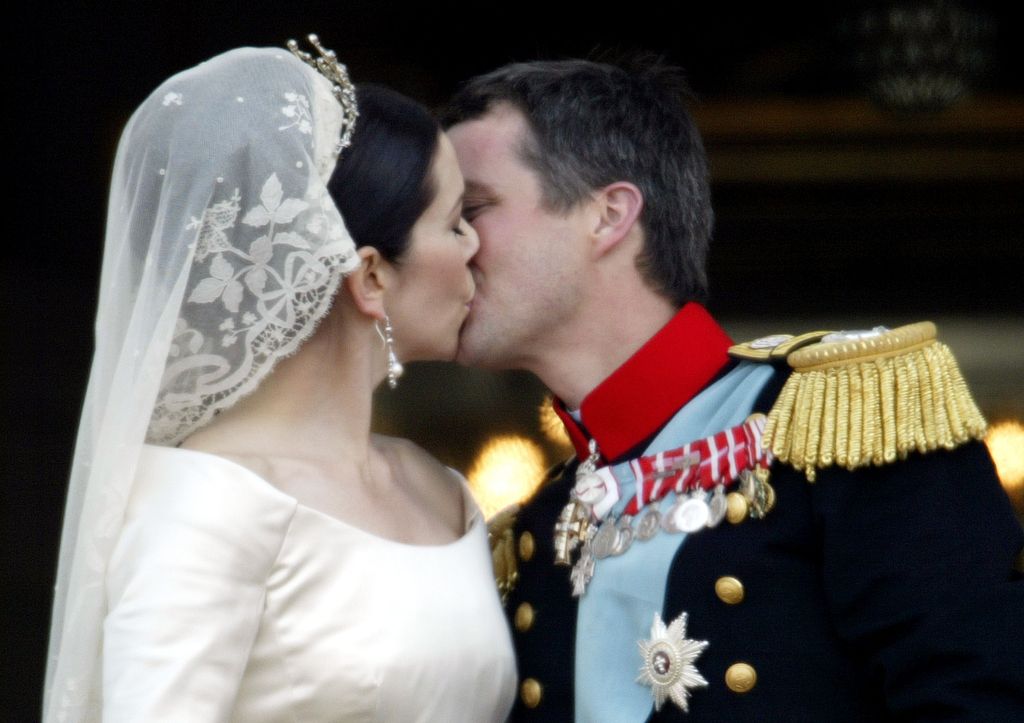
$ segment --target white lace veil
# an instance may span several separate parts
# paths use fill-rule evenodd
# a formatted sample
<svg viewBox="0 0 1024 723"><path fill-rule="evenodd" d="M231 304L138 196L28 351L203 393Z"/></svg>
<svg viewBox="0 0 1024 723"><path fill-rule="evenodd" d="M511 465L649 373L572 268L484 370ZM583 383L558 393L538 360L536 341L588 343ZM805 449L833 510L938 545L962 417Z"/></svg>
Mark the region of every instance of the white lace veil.
<svg viewBox="0 0 1024 723"><path fill-rule="evenodd" d="M353 243L325 186L334 168L343 114L329 81L284 49L237 49L168 79L138 108L125 129L118 148L110 195L96 330L96 347L70 479L56 587L44 701L44 721L75 721L100 717L102 626L106 612L105 569L121 525L143 443L175 444L260 383L278 359L294 351L326 312L343 274L359 264Z"/></svg>

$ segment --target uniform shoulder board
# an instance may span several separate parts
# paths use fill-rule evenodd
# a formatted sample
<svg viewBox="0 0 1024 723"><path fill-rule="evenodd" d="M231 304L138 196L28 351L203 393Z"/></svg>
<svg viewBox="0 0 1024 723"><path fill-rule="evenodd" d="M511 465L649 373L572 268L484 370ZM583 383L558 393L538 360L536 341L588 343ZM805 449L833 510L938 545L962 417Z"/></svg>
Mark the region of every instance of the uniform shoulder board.
<svg viewBox="0 0 1024 723"><path fill-rule="evenodd" d="M803 471L812 482L818 470L835 465L851 470L870 465L882 466L907 457L910 452L926 453L938 449L951 449L985 435L986 423L970 394L950 349L936 339L936 326L930 322L921 322L889 330L883 327L861 332L815 333L787 339L770 347L769 354L781 348L792 371L768 415L763 442L777 460Z"/></svg>
<svg viewBox="0 0 1024 723"><path fill-rule="evenodd" d="M775 334L732 346L727 353L734 358L750 361L761 362L780 362L785 360L790 353L802 347L820 341L823 337L834 332L824 331L815 331L796 336L789 334Z"/></svg>

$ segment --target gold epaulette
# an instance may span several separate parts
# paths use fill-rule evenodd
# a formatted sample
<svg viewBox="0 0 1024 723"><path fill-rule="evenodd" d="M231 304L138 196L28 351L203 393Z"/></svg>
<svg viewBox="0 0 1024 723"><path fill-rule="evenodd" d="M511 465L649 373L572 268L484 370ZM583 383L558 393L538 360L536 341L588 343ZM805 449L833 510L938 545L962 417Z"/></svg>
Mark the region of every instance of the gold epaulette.
<svg viewBox="0 0 1024 723"><path fill-rule="evenodd" d="M947 346L937 341L935 325L927 321L892 329L864 334L838 334L836 341L821 333L818 341L787 352L786 360L793 370L769 414L764 433L764 444L778 460L805 472L809 481L814 481L817 470L836 465L851 470L865 466L887 464L906 457L911 451L928 452L939 448L952 449L972 439L984 437L986 422L972 399L954 357Z"/></svg>

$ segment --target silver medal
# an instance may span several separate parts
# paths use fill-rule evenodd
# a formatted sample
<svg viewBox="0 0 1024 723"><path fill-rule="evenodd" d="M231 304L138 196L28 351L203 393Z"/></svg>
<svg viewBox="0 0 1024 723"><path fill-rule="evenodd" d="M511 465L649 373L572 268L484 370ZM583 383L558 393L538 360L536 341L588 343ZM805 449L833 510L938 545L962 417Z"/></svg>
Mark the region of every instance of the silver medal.
<svg viewBox="0 0 1024 723"><path fill-rule="evenodd" d="M643 541L649 540L656 535L661 522L661 515L658 509L651 505L642 515L639 520L636 533L637 537Z"/></svg>
<svg viewBox="0 0 1024 723"><path fill-rule="evenodd" d="M748 469L740 470L738 490L749 502L755 495L755 490L756 482L752 470Z"/></svg>
<svg viewBox="0 0 1024 723"><path fill-rule="evenodd" d="M595 534L594 527L590 526L584 535L580 555L570 573L570 581L573 589L571 594L577 598L584 593L587 585L593 576L595 569L595 563L592 553L592 542Z"/></svg>
<svg viewBox="0 0 1024 723"><path fill-rule="evenodd" d="M709 507L703 498L703 494L701 490L697 495L687 498L680 504L674 507L672 511L673 524L680 532L692 533L706 526L710 515Z"/></svg>
<svg viewBox="0 0 1024 723"><path fill-rule="evenodd" d="M631 547L635 534L631 524L633 518L629 515L625 515L618 521L616 542L613 549L613 554L617 556L625 553Z"/></svg>
<svg viewBox="0 0 1024 723"><path fill-rule="evenodd" d="M675 525L675 514L686 498L681 496L676 499L672 505L660 518L660 526L662 530L668 533L677 533L681 530Z"/></svg>
<svg viewBox="0 0 1024 723"><path fill-rule="evenodd" d="M570 579L573 589L572 594L575 598L583 595L587 585L593 576L595 567L595 562L592 556L589 546L584 546L580 556L573 568L570 575Z"/></svg>
<svg viewBox="0 0 1024 723"><path fill-rule="evenodd" d="M591 551L595 559L603 559L612 555L616 544L617 536L617 531L613 520L606 520L600 527L595 535L591 544Z"/></svg>
<svg viewBox="0 0 1024 723"><path fill-rule="evenodd" d="M712 528L716 527L725 518L727 511L727 503L724 485L718 484L715 489L711 499L708 504L709 508L709 517L707 523L707 527Z"/></svg>

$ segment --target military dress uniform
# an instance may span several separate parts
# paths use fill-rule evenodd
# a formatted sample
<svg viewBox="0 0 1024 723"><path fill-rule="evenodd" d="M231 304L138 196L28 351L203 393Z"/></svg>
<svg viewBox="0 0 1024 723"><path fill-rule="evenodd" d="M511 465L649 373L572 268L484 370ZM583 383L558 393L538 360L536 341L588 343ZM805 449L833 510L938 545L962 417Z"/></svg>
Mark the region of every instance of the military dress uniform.
<svg viewBox="0 0 1024 723"><path fill-rule="evenodd" d="M689 303L628 361L588 395L574 415L555 403L577 451L576 459L561 466L495 538L499 584L505 593L519 662L520 695L511 720L565 721L724 720L842 721L913 720L1024 720L1024 587L1016 567L1024 536L980 440L984 426L946 349L929 338L929 325L831 342L824 334L772 338L736 347L701 306ZM728 484L715 524L658 529L644 539L635 538L627 503L640 499L638 457L649 459L751 419L762 411L763 448L773 453L765 475L746 473ZM609 471L621 489L602 523L575 527L575 568L552 564L565 550L568 503L583 460ZM698 489L648 500L642 511L658 510L660 519L670 518L690 496L696 509L723 492ZM604 555L580 569L597 527L616 525ZM617 533L632 525L627 545Z"/></svg>

